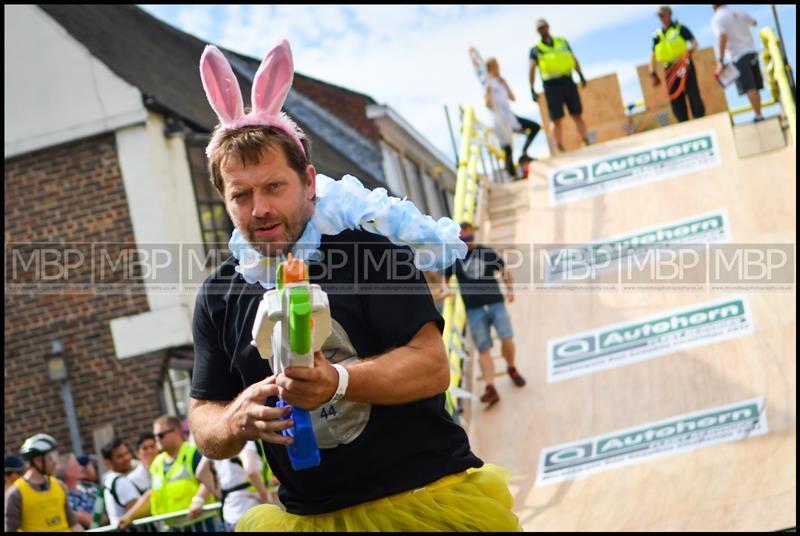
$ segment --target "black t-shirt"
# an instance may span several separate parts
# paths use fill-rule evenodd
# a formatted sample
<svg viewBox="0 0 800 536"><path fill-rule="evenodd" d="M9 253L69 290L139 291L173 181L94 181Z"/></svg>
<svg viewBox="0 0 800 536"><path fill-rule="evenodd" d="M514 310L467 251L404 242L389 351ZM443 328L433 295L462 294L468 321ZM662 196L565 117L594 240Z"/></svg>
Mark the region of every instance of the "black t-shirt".
<svg viewBox="0 0 800 536"><path fill-rule="evenodd" d="M481 307L485 305L504 301L504 297L500 291L498 283L493 274L504 267L504 262L494 250L484 246L478 245L474 249L470 249L464 260L458 260L450 267L445 270L445 276L450 277L454 272L457 277L460 291L466 309Z"/></svg>
<svg viewBox="0 0 800 536"><path fill-rule="evenodd" d="M471 451L465 431L455 423L445 409L445 394L401 405L370 405L342 400L331 406L324 405L311 413L321 455L321 466L300 471L292 470L285 445L265 443L268 462L281 483L278 495L288 511L297 514L315 514L328 512L420 487L447 475L484 464ZM423 276L413 265L411 250L395 246L385 238L365 231L346 231L334 236L323 236L320 248L322 260L309 262L309 279L328 293L334 330L322 350L329 361L340 363L379 355L408 343L422 326L433 320L442 331L443 320L435 308ZM262 360L256 347L250 344L255 313L265 290L258 283L250 285L234 270L237 261L231 257L205 282L197 298L193 322L195 361L191 397L204 400L228 401L233 399L246 387L273 374L268 360ZM276 401L274 397L266 402L273 407Z"/></svg>

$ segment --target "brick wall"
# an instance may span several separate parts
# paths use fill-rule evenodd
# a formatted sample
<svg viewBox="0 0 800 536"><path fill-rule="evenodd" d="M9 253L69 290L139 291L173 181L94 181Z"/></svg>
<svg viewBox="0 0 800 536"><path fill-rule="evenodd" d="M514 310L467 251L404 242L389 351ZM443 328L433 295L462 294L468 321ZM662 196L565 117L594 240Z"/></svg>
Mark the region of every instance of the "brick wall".
<svg viewBox="0 0 800 536"><path fill-rule="evenodd" d="M92 429L110 422L121 438L130 441L139 433L150 429L153 419L162 412L158 400L165 363L164 352L123 360L116 359L109 324L110 319L144 312L149 309L142 285L129 282L111 292L98 290L92 278L92 256L100 243L134 243L133 233L113 134L105 134L5 160L5 216L6 272L4 387L5 452L17 452L25 437L41 431L55 436L63 452L72 450L67 421L58 383L48 378L44 357L51 352L51 339L60 338L67 358L70 383L84 451L93 451ZM21 282L37 284L38 292L14 291ZM75 253L64 256L70 268L66 271L55 256L68 249ZM103 280L123 283L119 269ZM36 246L22 247L22 243L42 242ZM50 292L42 293L45 277ZM12 248L23 253L15 259Z"/></svg>
<svg viewBox="0 0 800 536"><path fill-rule="evenodd" d="M295 73L293 84L293 88L312 100L321 107L334 114L346 124L355 129L368 139L377 143L380 139L380 135L375 123L366 117L366 106L375 102L367 96Z"/></svg>

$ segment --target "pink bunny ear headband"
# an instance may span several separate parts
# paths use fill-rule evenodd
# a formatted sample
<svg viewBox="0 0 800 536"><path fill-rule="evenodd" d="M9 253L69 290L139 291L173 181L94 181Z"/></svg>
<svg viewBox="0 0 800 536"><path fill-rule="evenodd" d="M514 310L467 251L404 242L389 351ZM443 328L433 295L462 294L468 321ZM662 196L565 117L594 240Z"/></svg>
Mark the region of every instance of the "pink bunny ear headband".
<svg viewBox="0 0 800 536"><path fill-rule="evenodd" d="M294 122L280 110L287 97L293 81L293 63L290 46L287 40L283 40L268 52L257 71L252 84L251 111L245 114L239 85L230 65L218 48L212 45L206 45L200 61L200 72L203 84L208 100L220 121L219 127L215 129L206 151L208 157L216 149L225 133L247 126L267 126L281 129L293 139L305 154L301 140L305 136Z"/></svg>

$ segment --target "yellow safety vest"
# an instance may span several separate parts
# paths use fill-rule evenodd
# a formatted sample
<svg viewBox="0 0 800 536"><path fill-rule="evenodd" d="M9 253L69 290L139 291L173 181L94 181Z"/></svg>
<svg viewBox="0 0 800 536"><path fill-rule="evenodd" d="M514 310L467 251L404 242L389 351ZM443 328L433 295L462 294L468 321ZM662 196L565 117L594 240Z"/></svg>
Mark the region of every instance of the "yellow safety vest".
<svg viewBox="0 0 800 536"><path fill-rule="evenodd" d="M553 37L553 45L549 46L541 40L535 45L541 53L537 57L538 66L543 80L548 80L560 77L569 76L576 66L576 62L574 56L568 47L566 39L558 37Z"/></svg>
<svg viewBox="0 0 800 536"><path fill-rule="evenodd" d="M198 447L184 441L176 458L165 474L165 466L168 452L162 452L155 457L150 467L151 479L151 514L158 515L187 509L191 506L191 501L200 486L200 482L195 477L192 466L192 460ZM198 522L216 514L211 514L197 518L190 523ZM213 496L206 499L206 504L213 502Z"/></svg>
<svg viewBox="0 0 800 536"><path fill-rule="evenodd" d="M688 51L688 45L685 39L680 35L681 29L681 24L677 22L674 26L670 26L666 31L660 29L656 32L656 36L659 40L655 48L655 56L657 60L665 64L672 64L681 57Z"/></svg>
<svg viewBox="0 0 800 536"><path fill-rule="evenodd" d="M62 487L54 477L48 475L49 487L48 491L38 491L22 478L17 479L13 484L20 490L22 503L21 520L18 531L29 532L70 532L66 514L67 495Z"/></svg>

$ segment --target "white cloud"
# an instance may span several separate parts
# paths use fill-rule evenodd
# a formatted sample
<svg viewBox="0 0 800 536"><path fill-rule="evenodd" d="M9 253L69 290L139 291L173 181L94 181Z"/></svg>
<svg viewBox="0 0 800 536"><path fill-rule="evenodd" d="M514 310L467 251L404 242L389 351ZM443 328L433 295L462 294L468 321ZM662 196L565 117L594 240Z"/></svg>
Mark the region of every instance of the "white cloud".
<svg viewBox="0 0 800 536"><path fill-rule="evenodd" d="M489 122L489 114L482 104L482 91L469 59L468 48L473 45L486 57L493 56L498 59L503 74L518 97L514 107L517 114L539 119L540 113L530 98L527 76L529 50L536 37L534 25L536 18L546 17L554 34L568 29L571 44L590 34L636 18L653 10L651 6L418 6L225 6L223 20L211 24L207 6L181 6L178 18L189 32L203 32L200 37L258 58L282 37L292 44L297 72L368 94L378 101L394 108L445 154L452 155L452 149L443 108L448 106L457 129L459 105L474 103L483 122ZM635 78L635 64L619 58L586 68L589 75L617 72L623 86Z"/></svg>
<svg viewBox="0 0 800 536"><path fill-rule="evenodd" d="M193 10L181 10L177 15L177 19L181 29L186 32L198 36L211 34L214 30L212 18L207 11Z"/></svg>

